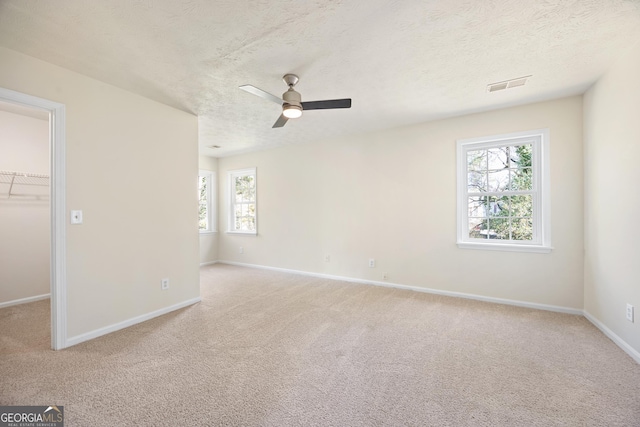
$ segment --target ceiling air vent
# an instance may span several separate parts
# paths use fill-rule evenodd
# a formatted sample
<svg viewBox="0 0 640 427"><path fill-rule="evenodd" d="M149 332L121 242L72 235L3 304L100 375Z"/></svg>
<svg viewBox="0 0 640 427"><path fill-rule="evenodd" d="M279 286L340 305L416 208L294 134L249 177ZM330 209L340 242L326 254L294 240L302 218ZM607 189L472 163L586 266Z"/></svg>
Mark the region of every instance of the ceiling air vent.
<svg viewBox="0 0 640 427"><path fill-rule="evenodd" d="M506 89L515 87L524 86L528 80L532 75L517 78L505 81L493 83L487 86L487 92L494 92Z"/></svg>

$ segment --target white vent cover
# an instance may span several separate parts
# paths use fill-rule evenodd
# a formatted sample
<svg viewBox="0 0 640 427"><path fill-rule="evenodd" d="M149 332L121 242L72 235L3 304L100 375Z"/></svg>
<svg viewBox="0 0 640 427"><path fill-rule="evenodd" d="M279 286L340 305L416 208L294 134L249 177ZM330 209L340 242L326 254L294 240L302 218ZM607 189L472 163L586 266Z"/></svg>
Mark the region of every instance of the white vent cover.
<svg viewBox="0 0 640 427"><path fill-rule="evenodd" d="M493 83L487 86L487 92L493 92L515 87L524 86L528 80L532 75L517 78L505 81Z"/></svg>

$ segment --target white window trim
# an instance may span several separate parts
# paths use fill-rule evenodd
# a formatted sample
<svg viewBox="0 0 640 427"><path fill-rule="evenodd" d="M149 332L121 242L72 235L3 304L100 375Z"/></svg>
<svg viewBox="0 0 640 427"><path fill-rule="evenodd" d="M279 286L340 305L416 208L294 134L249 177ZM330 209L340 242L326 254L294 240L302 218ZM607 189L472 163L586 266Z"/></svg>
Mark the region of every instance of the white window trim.
<svg viewBox="0 0 640 427"><path fill-rule="evenodd" d="M258 225L258 215L257 196L258 192L257 185L257 169L255 168L248 168L228 171L227 177L228 185L228 211L227 232L228 234L251 235L257 235ZM245 176L247 175L253 175L254 177L256 198L254 203L256 207L255 230L249 231L237 230L233 229L234 207L234 203L233 198L235 193L234 182L234 178L237 176Z"/></svg>
<svg viewBox="0 0 640 427"><path fill-rule="evenodd" d="M472 249L506 251L545 253L551 252L550 185L549 129L533 130L485 137L457 140L457 247L465 249ZM492 147L498 145L508 145L521 143L528 140L532 141L533 154L532 165L534 173L534 188L536 192L534 204L539 209L534 209L534 242L526 242L490 240L472 239L468 237L467 162L467 151Z"/></svg>
<svg viewBox="0 0 640 427"><path fill-rule="evenodd" d="M215 212L217 211L216 199L214 196L214 190L216 187L216 176L214 171L204 170L199 170L199 178L203 176L207 177L208 184L207 187L207 199L208 209L207 209L209 229L203 230L199 230L200 235L212 234L217 233L217 224Z"/></svg>

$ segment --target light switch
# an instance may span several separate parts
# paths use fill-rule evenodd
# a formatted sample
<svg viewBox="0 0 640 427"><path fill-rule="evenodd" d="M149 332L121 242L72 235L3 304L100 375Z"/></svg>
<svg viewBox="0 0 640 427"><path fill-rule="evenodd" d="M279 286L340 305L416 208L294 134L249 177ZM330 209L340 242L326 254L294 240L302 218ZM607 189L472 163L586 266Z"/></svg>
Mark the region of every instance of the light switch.
<svg viewBox="0 0 640 427"><path fill-rule="evenodd" d="M70 220L71 224L82 224L83 222L83 215L82 210L72 210L70 214Z"/></svg>

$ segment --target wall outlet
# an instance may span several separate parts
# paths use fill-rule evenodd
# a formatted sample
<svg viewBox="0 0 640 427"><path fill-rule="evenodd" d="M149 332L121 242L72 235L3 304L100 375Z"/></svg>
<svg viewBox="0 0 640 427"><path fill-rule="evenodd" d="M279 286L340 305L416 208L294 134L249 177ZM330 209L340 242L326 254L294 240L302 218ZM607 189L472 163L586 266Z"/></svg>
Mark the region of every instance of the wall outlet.
<svg viewBox="0 0 640 427"><path fill-rule="evenodd" d="M164 290L168 290L169 288L169 278L165 278L161 280L161 289Z"/></svg>
<svg viewBox="0 0 640 427"><path fill-rule="evenodd" d="M374 268L375 266L375 259L371 258L373 259L369 259L369 261L368 265L370 268Z"/></svg>
<svg viewBox="0 0 640 427"><path fill-rule="evenodd" d="M627 304L626 307L626 319L633 323L634 321L634 306L630 304Z"/></svg>
<svg viewBox="0 0 640 427"><path fill-rule="evenodd" d="M244 249L243 247L239 247L239 252L240 254L244 254Z"/></svg>
<svg viewBox="0 0 640 427"><path fill-rule="evenodd" d="M324 262L330 262L330 255L325 255L324 258Z"/></svg>
<svg viewBox="0 0 640 427"><path fill-rule="evenodd" d="M386 273L383 273L383 280L388 280L388 273L384 272Z"/></svg>

